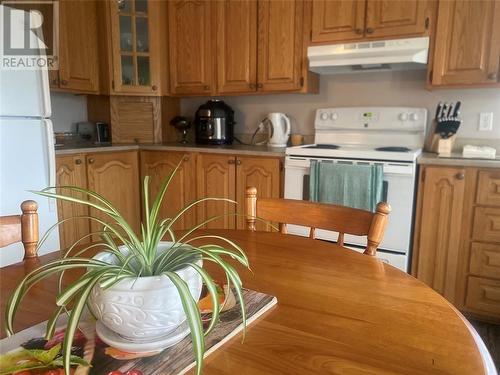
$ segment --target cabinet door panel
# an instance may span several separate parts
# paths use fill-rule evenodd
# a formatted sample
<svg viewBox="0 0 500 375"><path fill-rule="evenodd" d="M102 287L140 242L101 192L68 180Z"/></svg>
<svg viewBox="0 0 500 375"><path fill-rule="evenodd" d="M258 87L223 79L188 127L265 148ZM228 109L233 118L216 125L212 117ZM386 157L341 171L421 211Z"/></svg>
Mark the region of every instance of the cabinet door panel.
<svg viewBox="0 0 500 375"><path fill-rule="evenodd" d="M237 156L236 187L236 199L238 203L238 209L239 213L244 214L245 210L245 198L246 188L252 186L257 188L258 197L263 198L279 198L280 194L280 160L275 158L241 157ZM245 217L237 217L237 229L246 229L245 221ZM256 226L257 230L266 230L268 226L261 222L257 222Z"/></svg>
<svg viewBox="0 0 500 375"><path fill-rule="evenodd" d="M60 40L59 57L59 85L61 89L79 92L87 92L94 93L98 92L99 86L98 78L99 74L98 70L97 39L97 13L96 2L91 0L87 1L75 1L65 0L60 2L60 31L59 36Z"/></svg>
<svg viewBox="0 0 500 375"><path fill-rule="evenodd" d="M369 38L380 38L419 35L426 34L425 15L427 0L391 1L393 0L367 0L367 7L365 36Z"/></svg>
<svg viewBox="0 0 500 375"><path fill-rule="evenodd" d="M365 11L365 1L359 0L340 0L336 1L324 0L320 0L312 2L312 25L311 42L316 43L336 42L362 39L364 33Z"/></svg>
<svg viewBox="0 0 500 375"><path fill-rule="evenodd" d="M236 186L235 175L235 156L230 155L206 154L198 154L197 165L198 198L215 197L235 200L235 190ZM212 228L235 229L236 217L229 214L236 212L235 204L227 202L208 201L198 205L198 216L200 222L215 216L229 215L206 224L205 228Z"/></svg>
<svg viewBox="0 0 500 375"><path fill-rule="evenodd" d="M87 188L87 182L85 160L85 155L71 155L69 156L58 156L56 159L56 172L57 186L75 186L83 188ZM69 220L59 226L59 232L61 248L66 249L82 237L90 233L90 224L88 219L76 219ZM58 218L60 220L80 216L88 216L89 212L88 207L84 205L72 202L57 200ZM57 193L69 194L68 189L58 189ZM82 194L76 193L72 193L74 197L86 199ZM89 242L89 238L79 243L83 244Z"/></svg>
<svg viewBox="0 0 500 375"><path fill-rule="evenodd" d="M139 189L138 156L136 151L132 152L95 153L87 155L87 165L88 183L89 189L94 191L100 194L110 201L128 222L135 231L139 234L140 222L140 194ZM91 208L91 215L99 218L105 221L110 221L107 216ZM93 231L100 229L101 225L93 221L91 227Z"/></svg>
<svg viewBox="0 0 500 375"><path fill-rule="evenodd" d="M471 246L470 268L470 272L475 275L480 276L498 279L500 279L500 243L496 244L489 244L474 242Z"/></svg>
<svg viewBox="0 0 500 375"><path fill-rule="evenodd" d="M152 201L160 189L163 182L174 170L182 160L182 164L170 184L162 204L160 211L160 218L173 218L185 207L196 199L196 177L195 173L196 163L196 159L194 154L188 154L180 152L141 151L141 169L142 181L146 175L150 176L150 196ZM193 208L180 217L178 221L174 224L174 229L189 229L195 225L196 221L196 210Z"/></svg>
<svg viewBox="0 0 500 375"><path fill-rule="evenodd" d="M468 174L461 169L455 168L425 167L422 173L425 173L425 179L419 188L420 200L422 205L418 214L420 225L417 272L416 276L452 302L455 298L456 279L460 246L461 227L465 192L465 181ZM467 174L464 180L458 177L463 173Z"/></svg>
<svg viewBox="0 0 500 375"><path fill-rule="evenodd" d="M466 302L466 307L474 311L478 311L483 315L489 315L497 319L500 314L500 281L480 278L476 277L469 277L467 288L468 290Z"/></svg>
<svg viewBox="0 0 500 375"><path fill-rule="evenodd" d="M213 4L209 1L197 1L177 0L168 2L169 19L170 84L172 94L210 94L212 90L213 76L213 29L212 12Z"/></svg>
<svg viewBox="0 0 500 375"><path fill-rule="evenodd" d="M448 1L439 1L439 13L436 34L435 53L433 67L432 85L490 84L496 84L500 81L498 76L500 55L500 2L492 0L478 1Z"/></svg>
<svg viewBox="0 0 500 375"><path fill-rule="evenodd" d="M257 1L251 0L225 0L216 2L217 36L216 35L217 44L217 91L222 94L229 93L238 93L253 92L256 90L257 76Z"/></svg>
<svg viewBox="0 0 500 375"><path fill-rule="evenodd" d="M258 3L259 18L258 31L259 36L258 43L258 81L259 91L291 91L300 89L303 80L301 76L302 64L303 36L302 29L303 25L304 5L303 0L263 0Z"/></svg>

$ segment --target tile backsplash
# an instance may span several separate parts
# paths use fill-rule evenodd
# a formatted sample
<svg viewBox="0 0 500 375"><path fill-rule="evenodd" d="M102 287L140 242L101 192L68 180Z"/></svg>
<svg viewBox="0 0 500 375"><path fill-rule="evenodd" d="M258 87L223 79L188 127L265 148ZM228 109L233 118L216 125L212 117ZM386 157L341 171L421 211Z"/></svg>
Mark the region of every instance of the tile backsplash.
<svg viewBox="0 0 500 375"><path fill-rule="evenodd" d="M403 106L424 107L429 110L429 116L433 118L437 102L442 101L452 101L461 100L463 124L459 130L458 137L467 138L500 139L500 88L472 89L438 89L430 91L425 88L426 71L399 71L397 72L380 72L334 75L325 75L320 77L320 93L316 95L308 94L253 95L221 98L235 110L235 119L237 123L235 133L253 133L261 119L269 112L286 112L292 119L292 132L308 135L314 134L313 122L315 109L324 107L353 106ZM184 116L193 117L197 107L209 98L202 98L181 99L181 111ZM493 131L478 131L479 112L493 112Z"/></svg>

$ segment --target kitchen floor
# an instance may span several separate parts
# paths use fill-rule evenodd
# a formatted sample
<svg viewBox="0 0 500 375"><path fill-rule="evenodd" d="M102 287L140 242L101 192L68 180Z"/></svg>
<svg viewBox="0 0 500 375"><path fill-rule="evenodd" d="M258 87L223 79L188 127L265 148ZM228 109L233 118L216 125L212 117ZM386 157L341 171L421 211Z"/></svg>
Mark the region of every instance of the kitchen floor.
<svg viewBox="0 0 500 375"><path fill-rule="evenodd" d="M498 371L500 374L500 325L491 324L479 321L472 318L469 318L470 323L474 326L477 331L482 338L492 357L496 365Z"/></svg>

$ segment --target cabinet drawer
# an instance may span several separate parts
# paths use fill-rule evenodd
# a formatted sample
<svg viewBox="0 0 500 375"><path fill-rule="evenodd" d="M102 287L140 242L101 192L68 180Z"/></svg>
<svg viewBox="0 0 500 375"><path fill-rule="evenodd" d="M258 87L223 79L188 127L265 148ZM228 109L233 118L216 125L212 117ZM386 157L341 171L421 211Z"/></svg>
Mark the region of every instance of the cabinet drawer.
<svg viewBox="0 0 500 375"><path fill-rule="evenodd" d="M474 213L473 235L473 239L477 241L494 242L500 242L500 208L480 207L476 207Z"/></svg>
<svg viewBox="0 0 500 375"><path fill-rule="evenodd" d="M500 281L480 278L472 276L468 278L468 285L466 301L466 307L478 311L484 312L490 314L500 315Z"/></svg>
<svg viewBox="0 0 500 375"><path fill-rule="evenodd" d="M494 244L472 243L470 265L470 272L478 276L489 277L491 278L500 279L500 244Z"/></svg>
<svg viewBox="0 0 500 375"><path fill-rule="evenodd" d="M487 205L500 206L500 171L496 170L489 171L480 171L478 177L478 184L476 200L477 204Z"/></svg>

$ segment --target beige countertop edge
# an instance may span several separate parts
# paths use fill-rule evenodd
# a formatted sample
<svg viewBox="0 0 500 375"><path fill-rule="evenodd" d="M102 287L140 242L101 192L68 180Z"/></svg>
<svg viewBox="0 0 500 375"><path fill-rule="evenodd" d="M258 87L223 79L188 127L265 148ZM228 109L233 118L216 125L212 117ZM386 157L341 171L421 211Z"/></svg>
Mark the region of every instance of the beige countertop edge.
<svg viewBox="0 0 500 375"><path fill-rule="evenodd" d="M271 148L254 146L237 146L239 145L222 147L212 146L200 146L190 145L186 146L178 145L114 145L110 146L82 147L55 149L55 155L67 155L83 153L110 152L134 150L170 151L193 152L231 154L257 156L278 157L285 157L285 148L279 148L275 149Z"/></svg>
<svg viewBox="0 0 500 375"><path fill-rule="evenodd" d="M464 167L471 167L494 168L500 168L500 158L492 159L471 159L462 157L458 154L452 157L438 157L437 154L431 153L422 153L417 160L417 163L421 165L453 166Z"/></svg>

